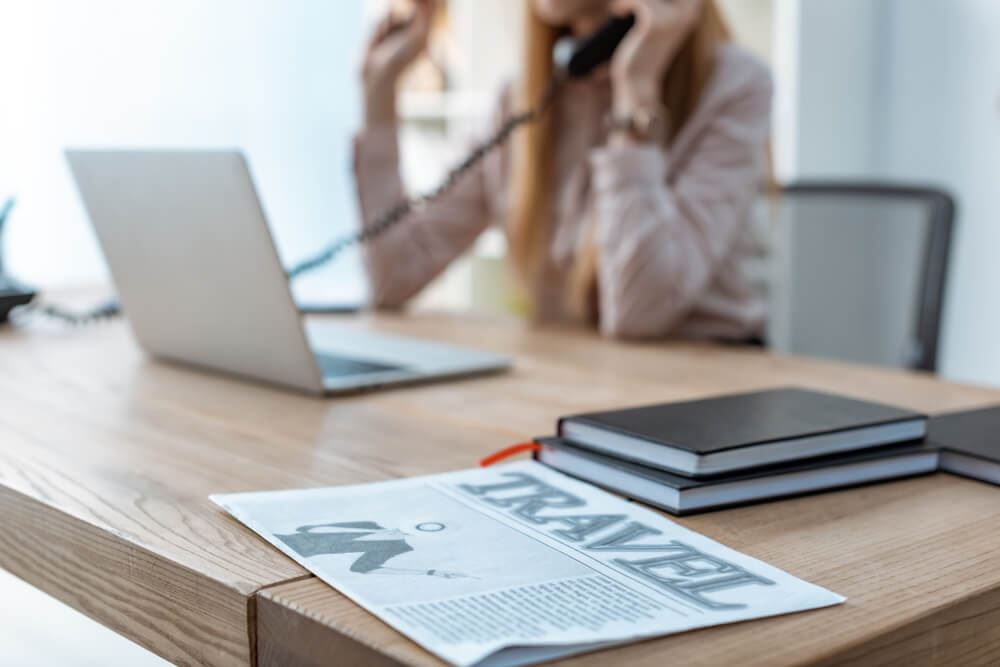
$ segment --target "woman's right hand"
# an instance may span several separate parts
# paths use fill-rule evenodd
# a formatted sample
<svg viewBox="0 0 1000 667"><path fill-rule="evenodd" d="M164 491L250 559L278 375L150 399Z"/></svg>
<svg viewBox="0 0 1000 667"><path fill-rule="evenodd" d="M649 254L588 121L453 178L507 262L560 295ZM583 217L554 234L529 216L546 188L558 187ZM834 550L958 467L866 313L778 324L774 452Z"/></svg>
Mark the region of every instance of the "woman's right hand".
<svg viewBox="0 0 1000 667"><path fill-rule="evenodd" d="M396 85L400 76L419 56L427 47L434 12L436 8L436 0L414 0L414 13L407 21L401 23L390 14L380 22L366 49L362 70L365 110L365 120L367 127L394 123L396 118Z"/></svg>

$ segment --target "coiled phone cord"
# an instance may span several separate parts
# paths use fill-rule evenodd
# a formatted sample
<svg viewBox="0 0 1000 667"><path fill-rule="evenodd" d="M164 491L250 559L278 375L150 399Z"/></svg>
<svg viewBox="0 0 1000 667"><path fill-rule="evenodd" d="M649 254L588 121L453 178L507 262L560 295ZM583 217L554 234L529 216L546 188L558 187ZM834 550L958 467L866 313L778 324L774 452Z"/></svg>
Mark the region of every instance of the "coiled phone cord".
<svg viewBox="0 0 1000 667"><path fill-rule="evenodd" d="M451 190L464 176L487 156L506 143L513 132L521 126L537 121L548 111L566 79L565 74L560 71L555 74L535 106L509 116L489 138L477 145L460 163L449 170L440 184L432 190L399 202L377 217L372 223L332 241L325 249L313 256L300 262L287 271L288 280L294 280L333 261L344 251L351 247L368 243L378 238L407 218L410 213L433 202ZM90 310L78 313L56 306L31 303L23 308L26 313L38 313L74 326L81 326L111 319L121 314L121 305L115 298Z"/></svg>
<svg viewBox="0 0 1000 667"><path fill-rule="evenodd" d="M536 121L548 110L565 80L564 75L556 74L535 107L512 115L506 119L492 136L475 147L464 160L450 170L436 188L423 194L403 200L378 217L374 222L351 234L339 238L318 254L301 262L288 271L288 277L293 280L301 275L325 265L330 262L346 249L352 246L365 244L379 237L402 221L414 210L428 205L452 189L461 178L487 156L506 143L512 133L521 126Z"/></svg>
<svg viewBox="0 0 1000 667"><path fill-rule="evenodd" d="M73 311L63 307L43 303L33 302L19 308L16 316L36 314L74 326L82 326L113 319L121 314L121 306L117 299L113 298L100 305L82 312Z"/></svg>

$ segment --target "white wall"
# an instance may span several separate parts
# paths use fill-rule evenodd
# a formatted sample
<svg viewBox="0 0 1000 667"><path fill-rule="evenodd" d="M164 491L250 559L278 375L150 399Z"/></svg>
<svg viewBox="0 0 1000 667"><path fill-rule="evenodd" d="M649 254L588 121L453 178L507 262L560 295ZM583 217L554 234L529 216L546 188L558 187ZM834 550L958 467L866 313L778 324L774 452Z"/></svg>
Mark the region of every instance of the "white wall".
<svg viewBox="0 0 1000 667"><path fill-rule="evenodd" d="M780 175L784 178L864 178L927 182L944 186L956 196L960 207L943 330L941 369L944 376L1000 386L1000 258L1000 67L1000 3L993 0L910 1L906 0L779 0L776 47L779 80L776 131Z"/></svg>
<svg viewBox="0 0 1000 667"><path fill-rule="evenodd" d="M454 87L460 90L481 92L493 97L501 85L514 77L521 57L523 18L521 2L506 0L451 0L450 4L452 16L455 44L458 57L451 72Z"/></svg>
<svg viewBox="0 0 1000 667"><path fill-rule="evenodd" d="M0 193L15 192L20 200L10 223L6 253L9 269L24 280L47 286L95 282L105 279L103 263L61 154L65 146L241 147L247 151L284 260L291 262L321 245L333 234L355 223L350 174L350 133L358 117L356 77L359 48L364 34L361 2L316 0L113 0L0 2L0 96ZM355 277L354 260L337 268Z"/></svg>
<svg viewBox="0 0 1000 667"><path fill-rule="evenodd" d="M885 4L880 0L780 0L777 8L776 53L777 102L775 134L779 173L786 178L850 177L869 172L877 156L878 110L881 104L879 68L873 65L879 61L881 27Z"/></svg>
<svg viewBox="0 0 1000 667"><path fill-rule="evenodd" d="M1000 385L1000 171L1000 3L995 0L950 0L946 2L914 2L910 0L892 0L885 55L891 69L883 92L886 108L882 125L884 153L883 169L891 176L941 183L951 190L958 200L959 212L943 335L943 371L951 377Z"/></svg>

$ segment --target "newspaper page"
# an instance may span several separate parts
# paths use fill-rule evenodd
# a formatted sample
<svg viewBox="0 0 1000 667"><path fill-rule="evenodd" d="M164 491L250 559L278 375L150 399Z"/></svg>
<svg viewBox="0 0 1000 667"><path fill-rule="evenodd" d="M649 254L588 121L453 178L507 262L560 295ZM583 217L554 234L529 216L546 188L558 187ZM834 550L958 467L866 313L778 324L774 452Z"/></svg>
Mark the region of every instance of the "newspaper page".
<svg viewBox="0 0 1000 667"><path fill-rule="evenodd" d="M314 574L399 631L451 664L500 666L531 664L637 639L665 635L703 627L813 609L844 602L844 598L697 534L651 511L528 460L486 468L355 486L212 496L217 504Z"/></svg>

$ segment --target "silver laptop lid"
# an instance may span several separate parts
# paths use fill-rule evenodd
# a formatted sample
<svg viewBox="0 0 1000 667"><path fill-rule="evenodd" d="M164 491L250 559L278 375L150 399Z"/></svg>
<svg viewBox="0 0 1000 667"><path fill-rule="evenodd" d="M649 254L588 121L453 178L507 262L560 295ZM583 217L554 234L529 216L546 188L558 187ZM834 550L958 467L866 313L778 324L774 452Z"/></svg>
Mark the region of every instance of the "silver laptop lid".
<svg viewBox="0 0 1000 667"><path fill-rule="evenodd" d="M313 392L324 390L319 369L306 340L301 317L293 300L244 157L239 151L105 151L69 150L67 156L83 200L107 260L125 312L140 343L154 355Z"/></svg>

